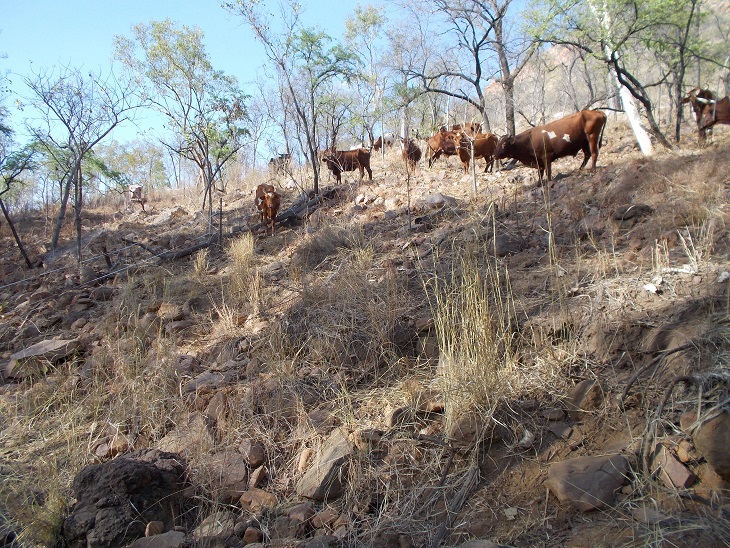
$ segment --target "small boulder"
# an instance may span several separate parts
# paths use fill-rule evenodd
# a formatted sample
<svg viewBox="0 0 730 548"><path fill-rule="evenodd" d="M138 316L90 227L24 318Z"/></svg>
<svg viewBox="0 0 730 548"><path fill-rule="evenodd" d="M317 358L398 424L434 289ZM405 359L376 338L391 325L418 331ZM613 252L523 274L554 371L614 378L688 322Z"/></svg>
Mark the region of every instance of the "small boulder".
<svg viewBox="0 0 730 548"><path fill-rule="evenodd" d="M343 493L349 460L353 452L353 446L344 430L337 428L324 443L313 464L297 483L296 491L299 496L321 501L336 499Z"/></svg>
<svg viewBox="0 0 730 548"><path fill-rule="evenodd" d="M613 456L581 457L556 463L550 467L546 484L550 490L561 502L571 504L581 511L586 512L607 507L613 503L615 493L626 481L626 474L628 470L628 461L623 455L614 455Z"/></svg>
<svg viewBox="0 0 730 548"><path fill-rule="evenodd" d="M714 417L704 422L694 435L694 443L696 448L704 457L716 473L726 481L730 481L730 451L727 450L730 445L730 413L726 408Z"/></svg>

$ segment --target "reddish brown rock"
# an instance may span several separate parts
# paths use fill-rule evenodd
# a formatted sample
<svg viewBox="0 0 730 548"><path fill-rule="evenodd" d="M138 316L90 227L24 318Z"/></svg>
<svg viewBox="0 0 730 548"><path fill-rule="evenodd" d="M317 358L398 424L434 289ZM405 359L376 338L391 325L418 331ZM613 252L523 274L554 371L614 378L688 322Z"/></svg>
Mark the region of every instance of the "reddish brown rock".
<svg viewBox="0 0 730 548"><path fill-rule="evenodd" d="M625 483L628 469L628 461L624 456L619 455L604 457L581 457L556 463L550 466L546 483L550 490L561 502L571 504L581 511L586 512L610 506L613 502L616 491Z"/></svg>
<svg viewBox="0 0 730 548"><path fill-rule="evenodd" d="M702 454L714 471L726 481L730 481L730 411L724 410L717 415L703 423L694 436L694 441L696 449Z"/></svg>

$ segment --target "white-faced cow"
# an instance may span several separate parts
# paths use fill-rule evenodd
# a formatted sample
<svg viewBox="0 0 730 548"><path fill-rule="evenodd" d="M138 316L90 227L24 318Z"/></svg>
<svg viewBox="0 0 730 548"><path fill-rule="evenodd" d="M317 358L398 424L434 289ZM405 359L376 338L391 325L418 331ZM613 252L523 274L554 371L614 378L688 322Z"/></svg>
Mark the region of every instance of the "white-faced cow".
<svg viewBox="0 0 730 548"><path fill-rule="evenodd" d="M711 125L704 128L700 127L704 109L709 105L716 103L717 97L715 93L708 89L703 89L696 87L691 90L686 97L682 98L682 104L690 104L694 112L698 130L698 141L701 146L705 144L708 135L711 136L712 132Z"/></svg>
<svg viewBox="0 0 730 548"><path fill-rule="evenodd" d="M321 156L321 161L325 163L335 177L338 183L341 183L341 173L345 171L353 171L359 168L361 181L364 177L364 170L367 170L370 180L372 180L372 171L370 165L370 158L371 154L369 150L365 148L345 151L337 150L334 151L329 149L324 151Z"/></svg>
<svg viewBox="0 0 730 548"><path fill-rule="evenodd" d="M434 161L442 155L449 156L456 155L461 137L461 133L452 131L439 131L427 140L427 155L429 168L432 167Z"/></svg>
<svg viewBox="0 0 730 548"><path fill-rule="evenodd" d="M280 205L280 196L272 185L266 184L260 184L256 189L255 204L261 215L261 221L264 225L267 234L269 226L273 236L275 229L275 221Z"/></svg>
<svg viewBox="0 0 730 548"><path fill-rule="evenodd" d="M715 124L730 124L730 98L727 96L717 102L717 100L711 101L704 109L699 124L700 131L710 131Z"/></svg>
<svg viewBox="0 0 730 548"><path fill-rule="evenodd" d="M415 172L417 165L421 158L422 152L420 148L413 139L401 139L401 145L402 157L410 173Z"/></svg>
<svg viewBox="0 0 730 548"><path fill-rule="evenodd" d="M486 163L484 173L493 169L494 158L494 154L498 141L498 137L491 133L477 133L472 138L465 134L462 135L459 145L458 151L459 157L463 165L464 173L468 173L469 166L472 156L472 146L473 148L473 157L475 161L480 158L484 158Z"/></svg>
<svg viewBox="0 0 730 548"><path fill-rule="evenodd" d="M584 168L590 156L592 162L591 171L595 170L599 150L607 118L603 112L594 110L585 110L542 126L538 126L514 136L506 136L499 139L494 156L498 159L513 158L528 166L537 168L539 180L542 181L543 172L546 172L548 181L552 180L551 164L556 159L568 156L576 156L578 152L583 151L584 158L579 170Z"/></svg>

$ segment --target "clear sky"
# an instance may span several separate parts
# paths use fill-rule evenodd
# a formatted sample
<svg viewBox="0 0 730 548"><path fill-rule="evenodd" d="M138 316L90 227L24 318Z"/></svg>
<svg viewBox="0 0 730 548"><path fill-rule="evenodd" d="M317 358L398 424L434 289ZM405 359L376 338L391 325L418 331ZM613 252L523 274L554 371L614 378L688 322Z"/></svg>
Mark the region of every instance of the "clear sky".
<svg viewBox="0 0 730 548"><path fill-rule="evenodd" d="M22 82L22 76L29 76L34 71L55 67L67 66L105 73L110 68L113 51L113 40L116 35L131 36L131 28L136 24L167 18L190 27L197 26L203 30L205 47L214 68L237 77L244 88L256 78L256 71L265 61L262 46L253 39L251 32L242 19L221 8L218 0L0 0L0 73L10 72L11 92L5 103L10 109L18 140L22 140L22 128L17 127L23 116L14 111L15 95L27 96L28 92ZM302 19L306 27L319 27L337 40L343 37L345 20L352 15L357 4L378 3L353 0L301 0L305 9ZM265 0L269 12L278 13L278 0ZM115 132L115 138L124 138L121 132Z"/></svg>

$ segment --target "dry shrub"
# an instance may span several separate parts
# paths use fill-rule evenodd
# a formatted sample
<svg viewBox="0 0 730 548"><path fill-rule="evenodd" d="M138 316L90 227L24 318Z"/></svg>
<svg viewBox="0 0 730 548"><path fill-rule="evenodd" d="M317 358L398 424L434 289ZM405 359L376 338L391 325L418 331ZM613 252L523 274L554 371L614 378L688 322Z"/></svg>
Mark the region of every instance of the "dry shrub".
<svg viewBox="0 0 730 548"><path fill-rule="evenodd" d="M305 271L312 271L319 267L328 258L338 253L339 250L353 249L364 246L364 237L360 227L330 225L306 236L296 248L292 257L292 267L301 269Z"/></svg>
<svg viewBox="0 0 730 548"><path fill-rule="evenodd" d="M378 282L370 272L374 252L368 247L351 249L342 248L333 258L331 272L326 276L319 275L315 283L304 283L300 302L290 310L289 314L272 335L271 357L275 362L290 363L307 366L344 368L347 374L355 378L368 375L377 369L382 372L396 362L403 348L398 339L401 315L412 304L398 280L391 278ZM302 254L303 258L311 259L314 253L335 252L334 242L353 244L352 240L341 235L336 237L329 232L328 244L313 244L318 251ZM315 260L321 263L321 255Z"/></svg>
<svg viewBox="0 0 730 548"><path fill-rule="evenodd" d="M487 251L469 247L462 252L456 251L449 280L435 278L429 281L432 286L432 306L440 353L439 374L440 386L445 400L447 425L465 413L476 411L490 417L499 402L512 395L518 382L518 373L514 359L512 297L508 292L508 280L490 260L481 265L477 257L487 256Z"/></svg>

